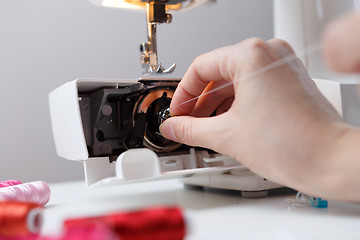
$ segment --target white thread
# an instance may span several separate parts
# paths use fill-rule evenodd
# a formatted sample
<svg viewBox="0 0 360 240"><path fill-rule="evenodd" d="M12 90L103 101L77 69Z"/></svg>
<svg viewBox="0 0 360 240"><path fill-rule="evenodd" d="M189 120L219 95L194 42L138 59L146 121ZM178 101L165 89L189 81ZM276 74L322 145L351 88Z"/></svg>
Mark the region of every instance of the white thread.
<svg viewBox="0 0 360 240"><path fill-rule="evenodd" d="M237 81L241 81L241 80L254 77L261 74L285 64L295 60L299 58L300 57L304 57L316 52L320 51L322 49L322 45L319 43L315 43L300 51L296 54L296 53L289 55L269 64L257 70L239 78ZM227 83L222 85L212 90L193 98L181 103L176 106L169 108L173 109L181 106L192 101L199 99L199 98L220 90L226 87L233 85L233 82L229 82Z"/></svg>

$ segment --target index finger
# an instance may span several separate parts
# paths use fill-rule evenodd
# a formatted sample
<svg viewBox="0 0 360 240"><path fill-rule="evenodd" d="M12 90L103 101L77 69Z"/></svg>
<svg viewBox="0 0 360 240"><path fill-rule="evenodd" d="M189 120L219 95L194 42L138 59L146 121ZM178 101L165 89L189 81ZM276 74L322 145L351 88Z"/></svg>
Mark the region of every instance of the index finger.
<svg viewBox="0 0 360 240"><path fill-rule="evenodd" d="M190 115L196 103L196 98L200 96L209 84L211 82L227 81L231 83L233 75L228 64L230 62L231 54L231 46L229 47L223 47L197 57L191 65L179 84L173 97L170 108L171 110L171 115Z"/></svg>

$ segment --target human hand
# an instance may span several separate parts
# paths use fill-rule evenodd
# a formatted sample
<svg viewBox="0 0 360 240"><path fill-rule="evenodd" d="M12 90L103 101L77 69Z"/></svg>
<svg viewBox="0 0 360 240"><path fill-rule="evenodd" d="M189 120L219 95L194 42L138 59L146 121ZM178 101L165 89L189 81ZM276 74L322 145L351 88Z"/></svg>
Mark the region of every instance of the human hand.
<svg viewBox="0 0 360 240"><path fill-rule="evenodd" d="M218 49L198 57L190 67L180 83L174 95L171 105L171 115L175 116L165 121L160 130L164 137L192 146L199 146L212 149L220 153L233 157L256 173L270 180L301 190L307 193L321 193L323 189L318 189L307 176L313 172L326 175L331 164L320 161L327 158L336 143L333 139L337 139L343 131L341 119L337 112L319 91L299 60L295 59L278 67L256 75L251 74L294 53L288 44L280 40L271 40L267 42L257 39L250 39L238 44ZM217 91L181 105L181 104L203 93L209 92L227 83L234 83ZM217 116L208 117L217 109Z"/></svg>

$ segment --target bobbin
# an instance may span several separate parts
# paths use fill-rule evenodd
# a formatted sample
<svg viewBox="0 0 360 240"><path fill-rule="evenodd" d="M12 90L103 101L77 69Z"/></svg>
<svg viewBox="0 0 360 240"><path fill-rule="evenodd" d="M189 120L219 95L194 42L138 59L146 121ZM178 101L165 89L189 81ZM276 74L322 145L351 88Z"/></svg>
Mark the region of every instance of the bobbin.
<svg viewBox="0 0 360 240"><path fill-rule="evenodd" d="M146 113L146 125L144 135L144 144L147 148L151 149L156 152L170 152L180 147L183 144L180 144L164 138L159 131L159 127L166 119L170 117L170 111L169 109L171 100L174 94L174 89L164 88L160 88L153 90L151 90L140 97L136 103L134 108L133 119L135 119L136 114L141 113ZM134 124L135 127L135 121Z"/></svg>

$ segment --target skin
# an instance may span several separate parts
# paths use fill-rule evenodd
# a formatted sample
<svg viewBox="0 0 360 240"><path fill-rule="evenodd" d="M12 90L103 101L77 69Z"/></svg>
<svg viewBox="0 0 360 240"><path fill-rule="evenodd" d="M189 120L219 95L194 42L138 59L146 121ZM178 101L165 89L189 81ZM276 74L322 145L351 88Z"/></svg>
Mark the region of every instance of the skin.
<svg viewBox="0 0 360 240"><path fill-rule="evenodd" d="M167 138L187 145L204 147L232 157L259 175L273 181L311 195L332 199L355 202L360 202L360 130L343 122L337 112L319 91L299 60L294 58L290 62L253 76L252 73L287 56L294 54L293 49L285 41L274 39L265 42L260 39L248 39L238 44L221 48L200 56L193 62L177 88L171 104L171 115L175 116L165 121L160 128L162 135ZM360 29L360 15L350 15L340 19L329 25L324 34L325 58L333 69L344 72L360 72L360 32L353 29ZM225 84L229 85L220 90L183 104L182 103ZM218 115L209 117L216 109Z"/></svg>

